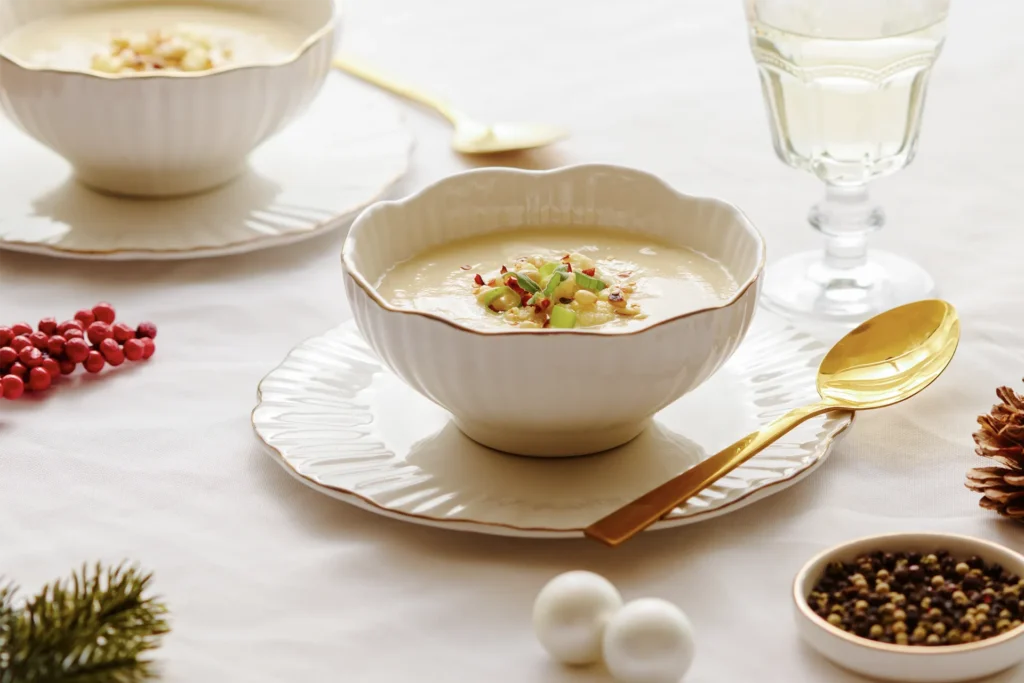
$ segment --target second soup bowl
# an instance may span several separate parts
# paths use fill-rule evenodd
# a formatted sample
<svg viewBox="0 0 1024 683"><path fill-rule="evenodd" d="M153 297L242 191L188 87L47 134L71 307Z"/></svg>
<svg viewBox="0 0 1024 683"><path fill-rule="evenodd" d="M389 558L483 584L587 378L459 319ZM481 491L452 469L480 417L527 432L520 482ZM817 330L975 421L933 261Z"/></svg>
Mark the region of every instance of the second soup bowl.
<svg viewBox="0 0 1024 683"><path fill-rule="evenodd" d="M654 414L700 385L729 359L747 332L755 310L764 267L765 247L761 235L737 208L719 200L685 196L650 174L622 167L590 164L540 172L498 168L479 169L451 176L403 200L374 204L355 220L344 246L342 261L347 295L360 331L383 362L415 390L451 412L458 427L470 438L488 447L514 454L551 457L591 454L619 446L640 435ZM457 240L548 225L566 231L602 228L624 235L639 234L669 246L696 250L725 266L738 286L733 296L698 311L681 307L679 313L635 328L519 329L474 329L432 312L398 307L379 293L377 285L394 266L424 252Z"/></svg>
<svg viewBox="0 0 1024 683"><path fill-rule="evenodd" d="M341 21L333 0L207 0L201 3L172 0L0 0L0 108L20 129L67 160L82 183L101 192L132 197L168 197L189 195L219 187L244 173L251 151L292 123L310 105L323 86L330 71ZM43 22L50 27L43 52L54 51L53 41L75 35L67 26L77 28L147 9L159 15L173 8L175 16L215 11L226 12L222 21L236 20L242 25L258 19L294 33L296 50L288 56L241 62L216 69L189 72L171 69L113 74L94 71L88 58L72 69L39 63L5 47L10 36ZM121 26L111 25L103 31L115 32Z"/></svg>

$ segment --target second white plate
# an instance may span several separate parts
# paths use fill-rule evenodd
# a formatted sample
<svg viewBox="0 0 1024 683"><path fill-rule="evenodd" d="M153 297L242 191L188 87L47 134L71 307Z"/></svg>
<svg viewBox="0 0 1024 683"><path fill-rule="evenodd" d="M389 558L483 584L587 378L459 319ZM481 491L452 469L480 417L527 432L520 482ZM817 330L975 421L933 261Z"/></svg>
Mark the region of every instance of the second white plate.
<svg viewBox="0 0 1024 683"><path fill-rule="evenodd" d="M301 344L261 383L252 425L275 459L300 481L324 493L380 514L430 526L501 535L553 538L580 536L586 526L790 409L816 400L815 373L826 347L809 336L762 314L735 356L706 383L656 416L655 425L629 444L604 454L572 459L532 459L498 453L469 440L451 422L448 413L404 384L377 360L351 322ZM653 526L652 530L689 524L733 511L793 485L823 463L837 438L852 424L852 413L841 412L816 418L795 429L749 462Z"/></svg>
<svg viewBox="0 0 1024 683"><path fill-rule="evenodd" d="M354 214L383 195L406 171L413 138L396 104L387 96L335 73L330 75L321 94L306 114L251 155L251 171L226 186L204 194L176 199L135 200L111 197L89 190L74 180L68 162L25 135L0 114L0 174L5 179L0 199L0 249L68 258L115 260L165 260L221 256L286 245L344 226Z"/></svg>

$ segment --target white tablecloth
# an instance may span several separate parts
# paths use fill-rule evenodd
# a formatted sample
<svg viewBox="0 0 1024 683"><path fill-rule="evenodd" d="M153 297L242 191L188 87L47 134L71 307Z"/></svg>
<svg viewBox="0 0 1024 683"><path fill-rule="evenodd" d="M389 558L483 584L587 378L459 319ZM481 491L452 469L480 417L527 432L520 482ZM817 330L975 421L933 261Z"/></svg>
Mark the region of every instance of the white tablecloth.
<svg viewBox="0 0 1024 683"><path fill-rule="evenodd" d="M794 572L810 555L831 544L874 532L933 529L973 534L1024 549L1024 530L983 511L961 482L974 459L971 438L975 416L991 407L998 384L1016 384L1024 372L1024 320L1020 308L1024 137L1021 133L1024 63L1018 44L1024 3L994 0L955 6L947 46L933 75L919 157L909 169L875 188L890 218L876 243L915 258L938 277L943 295L959 306L964 342L947 375L919 398L884 411L863 415L828 463L806 482L738 513L685 529L648 535L614 552L587 542L538 542L469 535L417 527L364 513L301 486L264 454L249 428L257 381L295 344L348 318L338 266L341 234L275 251L209 261L151 264L66 262L4 253L0 256L0 322L66 316L99 300L111 300L127 320L154 319L161 327L155 361L53 392L44 400L0 404L0 572L33 589L87 559L134 559L156 572L156 587L173 609L173 631L159 655L168 682L569 683L609 680L601 670L567 671L550 662L532 637L529 616L534 593L555 573L574 568L595 569L617 582L626 597L658 596L677 602L691 615L700 641L690 683L756 681L855 681L799 643L790 616L789 587ZM448 96L483 117L548 120L571 126L573 138L559 147L511 161L531 168L585 161L615 161L653 171L688 192L723 196L742 206L768 237L771 258L819 244L803 218L822 188L774 159L739 1L492 0L348 0L347 49ZM409 113L419 141L403 194L468 165L448 151L446 125L422 111ZM1024 669L998 680L1024 681Z"/></svg>

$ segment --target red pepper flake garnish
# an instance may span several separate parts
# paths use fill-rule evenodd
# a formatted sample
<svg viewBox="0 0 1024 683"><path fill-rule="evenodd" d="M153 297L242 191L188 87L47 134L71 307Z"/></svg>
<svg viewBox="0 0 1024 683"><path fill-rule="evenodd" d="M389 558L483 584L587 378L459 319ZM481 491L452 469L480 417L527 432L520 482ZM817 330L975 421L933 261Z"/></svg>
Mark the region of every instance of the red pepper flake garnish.
<svg viewBox="0 0 1024 683"><path fill-rule="evenodd" d="M567 254L563 256L561 260L564 262L569 262L570 258L570 256L571 255Z"/></svg>
<svg viewBox="0 0 1024 683"><path fill-rule="evenodd" d="M586 269L582 271L584 274L590 277L595 277L596 275L596 268L589 268L591 269Z"/></svg>
<svg viewBox="0 0 1024 683"><path fill-rule="evenodd" d="M524 289L520 285L517 278L513 276L507 280L507 284L511 289L517 293L522 294L526 293Z"/></svg>
<svg viewBox="0 0 1024 683"><path fill-rule="evenodd" d="M573 272L571 263L566 262L568 263L566 263L568 273L572 273Z"/></svg>
<svg viewBox="0 0 1024 683"><path fill-rule="evenodd" d="M628 278L632 275L632 271L625 271L620 273L616 276L622 279L626 279Z"/></svg>
<svg viewBox="0 0 1024 683"><path fill-rule="evenodd" d="M467 271L471 269L473 267L470 265L464 265L460 267L462 270Z"/></svg>
<svg viewBox="0 0 1024 683"><path fill-rule="evenodd" d="M533 296L520 286L516 277L513 276L508 279L507 284L514 292L520 296L521 305L526 307L528 300Z"/></svg>
<svg viewBox="0 0 1024 683"><path fill-rule="evenodd" d="M500 270L501 275L502 274L506 274L508 271L508 269L503 265Z"/></svg>
<svg viewBox="0 0 1024 683"><path fill-rule="evenodd" d="M486 284L489 286L493 287L497 285L497 281L496 279L492 279Z"/></svg>
<svg viewBox="0 0 1024 683"><path fill-rule="evenodd" d="M493 303L491 304L488 305L488 306L493 312L500 313L500 311L494 307Z"/></svg>
<svg viewBox="0 0 1024 683"><path fill-rule="evenodd" d="M474 282L479 286L483 286L485 284L483 279L481 275L480 274L476 274L474 278Z"/></svg>
<svg viewBox="0 0 1024 683"><path fill-rule="evenodd" d="M543 327L544 328L549 328L550 326L550 319L546 319L544 324Z"/></svg>

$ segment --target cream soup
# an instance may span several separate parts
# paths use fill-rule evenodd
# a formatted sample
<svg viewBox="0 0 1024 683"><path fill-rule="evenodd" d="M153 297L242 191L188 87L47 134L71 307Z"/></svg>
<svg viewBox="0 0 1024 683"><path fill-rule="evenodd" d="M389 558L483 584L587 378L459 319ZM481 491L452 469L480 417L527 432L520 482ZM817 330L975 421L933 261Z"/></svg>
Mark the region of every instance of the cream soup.
<svg viewBox="0 0 1024 683"><path fill-rule="evenodd" d="M249 64L273 63L285 59L299 50L309 35L302 27L247 11L205 5L168 3L162 4L117 5L44 18L27 24L0 40L0 52L37 67L73 70L88 70L125 75L163 70L198 71Z"/></svg>
<svg viewBox="0 0 1024 683"><path fill-rule="evenodd" d="M662 244L647 237L602 229L576 227L518 230L457 241L423 253L390 269L376 285L378 292L396 307L432 313L469 327L488 330L511 329L573 328L630 329L723 303L738 292L737 282L722 264L698 252Z"/></svg>

